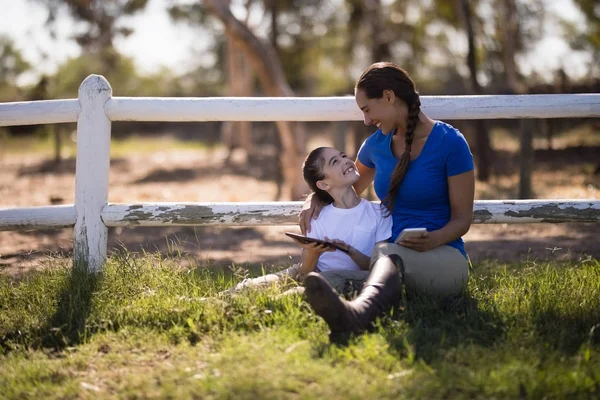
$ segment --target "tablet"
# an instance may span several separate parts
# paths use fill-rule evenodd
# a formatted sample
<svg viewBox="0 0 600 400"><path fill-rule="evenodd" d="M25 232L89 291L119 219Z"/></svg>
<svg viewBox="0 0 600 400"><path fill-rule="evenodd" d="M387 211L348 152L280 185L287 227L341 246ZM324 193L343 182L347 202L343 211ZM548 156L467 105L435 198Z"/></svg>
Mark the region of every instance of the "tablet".
<svg viewBox="0 0 600 400"><path fill-rule="evenodd" d="M334 248L343 252L349 254L349 251L346 249L333 243L329 242L319 239L313 238L306 236L289 232L285 232L286 235L300 242L305 244L312 243L324 244L330 247Z"/></svg>

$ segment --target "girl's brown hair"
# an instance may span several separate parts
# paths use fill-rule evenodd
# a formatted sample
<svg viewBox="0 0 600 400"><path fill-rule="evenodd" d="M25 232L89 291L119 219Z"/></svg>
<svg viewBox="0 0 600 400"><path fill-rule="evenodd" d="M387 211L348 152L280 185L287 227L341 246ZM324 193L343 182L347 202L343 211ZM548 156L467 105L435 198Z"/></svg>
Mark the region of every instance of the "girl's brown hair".
<svg viewBox="0 0 600 400"><path fill-rule="evenodd" d="M355 90L362 89L368 99L378 98L382 98L384 90L390 90L394 92L395 96L399 98L407 104L408 108L408 114L406 135L404 152L400 157L396 166L393 172L388 192L386 198L382 201L391 214L393 210L398 190L407 172L410 162L410 156L411 148L419 116L421 103L420 102L419 95L413 82L406 71L396 64L389 62L379 62L372 65L365 70L359 78L355 86Z"/></svg>
<svg viewBox="0 0 600 400"><path fill-rule="evenodd" d="M306 158L303 165L303 175L304 179L313 192L314 192L322 203L326 205L334 202L334 200L329 193L317 187L316 183L326 177L323 172L323 168L325 161L325 159L322 154L327 147L319 147L310 152L310 153Z"/></svg>

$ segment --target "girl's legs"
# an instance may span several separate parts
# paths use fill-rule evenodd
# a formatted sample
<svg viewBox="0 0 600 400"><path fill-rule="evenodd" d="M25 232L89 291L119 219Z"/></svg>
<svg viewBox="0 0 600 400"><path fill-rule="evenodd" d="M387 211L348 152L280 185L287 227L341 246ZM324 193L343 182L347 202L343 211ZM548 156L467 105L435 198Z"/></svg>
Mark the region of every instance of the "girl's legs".
<svg viewBox="0 0 600 400"><path fill-rule="evenodd" d="M400 273L402 261L398 256L393 254L388 256L382 256L373 263L370 274L357 298L352 301L347 301L339 297L337 293L324 277L315 273L309 273L304 281L306 298L317 314L327 322L332 332L330 336L331 340L335 341L337 337L345 338L344 333L360 332L367 329L378 316L388 311L401 295L402 282Z"/></svg>
<svg viewBox="0 0 600 400"><path fill-rule="evenodd" d="M271 274L264 275L256 278L249 278L244 280L225 292L231 293L239 291L245 288L252 287L258 287L272 285L280 282L284 282L288 280L296 280L299 278L298 273L299 266L297 264L293 264L292 266L284 270Z"/></svg>
<svg viewBox="0 0 600 400"><path fill-rule="evenodd" d="M310 273L305 280L305 292L307 299L317 314L327 322L331 330L330 338L333 342L337 338L345 338L347 333L356 333L366 330L376 318L388 310L401 296L402 283L404 282L409 290L414 290L436 296L443 297L460 293L466 285L468 276L468 261L459 251L449 246L444 246L422 253L393 244L386 243L377 246L372 256L371 274L358 297L352 301L342 300L325 279L317 274Z"/></svg>
<svg viewBox="0 0 600 400"><path fill-rule="evenodd" d="M338 293L344 295L351 295L359 292L370 274L370 271L346 270L335 270L331 271L325 271L319 272ZM299 276L298 270L299 266L295 264L290 267L276 273L264 275L259 277L245 279L228 291L235 292L247 287L263 287L291 280L302 281L303 277ZM303 294L303 288L292 288L288 292Z"/></svg>
<svg viewBox="0 0 600 400"><path fill-rule="evenodd" d="M335 270L331 271L322 271L317 273L328 282L337 293L347 297L354 296L359 293L369 275L370 271L348 270ZM285 291L282 295L283 296L295 294L302 295L306 292L304 286L296 286ZM303 278L295 274L294 280L300 280ZM264 277L254 278L256 279L260 279ZM279 277L277 281L283 278Z"/></svg>
<svg viewBox="0 0 600 400"><path fill-rule="evenodd" d="M334 270L330 271L322 271L318 273L340 294L346 296L352 296L359 292L360 292L371 271L355 270Z"/></svg>

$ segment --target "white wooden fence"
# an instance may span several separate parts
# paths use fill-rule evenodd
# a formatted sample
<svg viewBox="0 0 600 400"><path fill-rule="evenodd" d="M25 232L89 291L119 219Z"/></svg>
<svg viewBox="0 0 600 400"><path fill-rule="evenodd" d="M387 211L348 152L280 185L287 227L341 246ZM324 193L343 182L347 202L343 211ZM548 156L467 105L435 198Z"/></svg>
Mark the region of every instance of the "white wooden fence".
<svg viewBox="0 0 600 400"><path fill-rule="evenodd" d="M328 121L361 120L362 114L351 97L295 98L134 98L112 97L112 88L103 76L89 75L80 86L78 99L6 103L0 103L0 126L77 122L77 140L75 204L24 208L0 208L0 230L21 230L74 227L74 265L87 265L88 270L97 271L102 269L107 253L107 227L129 226L206 225L269 225L296 224L302 202L226 203L160 203L114 204L108 203L111 121ZM600 94L566 94L560 95L477 96L422 96L422 109L434 119L466 119L600 117ZM475 201L473 223L600 222L600 200L533 200Z"/></svg>

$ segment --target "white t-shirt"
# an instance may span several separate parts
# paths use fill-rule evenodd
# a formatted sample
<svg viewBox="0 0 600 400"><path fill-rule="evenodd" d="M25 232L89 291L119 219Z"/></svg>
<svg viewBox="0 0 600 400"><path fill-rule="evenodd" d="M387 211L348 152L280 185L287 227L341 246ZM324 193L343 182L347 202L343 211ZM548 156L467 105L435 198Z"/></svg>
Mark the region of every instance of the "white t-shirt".
<svg viewBox="0 0 600 400"><path fill-rule="evenodd" d="M358 205L350 209L337 208L330 204L324 207L316 220L311 220L311 229L307 236L320 239L327 237L331 240L336 239L343 241L367 256L371 256L372 250L377 242L389 239L392 233L392 220L391 216L384 217L384 206L362 199ZM320 271L335 270L360 270L359 266L344 252L337 250L333 252L323 252L318 259L317 267Z"/></svg>

